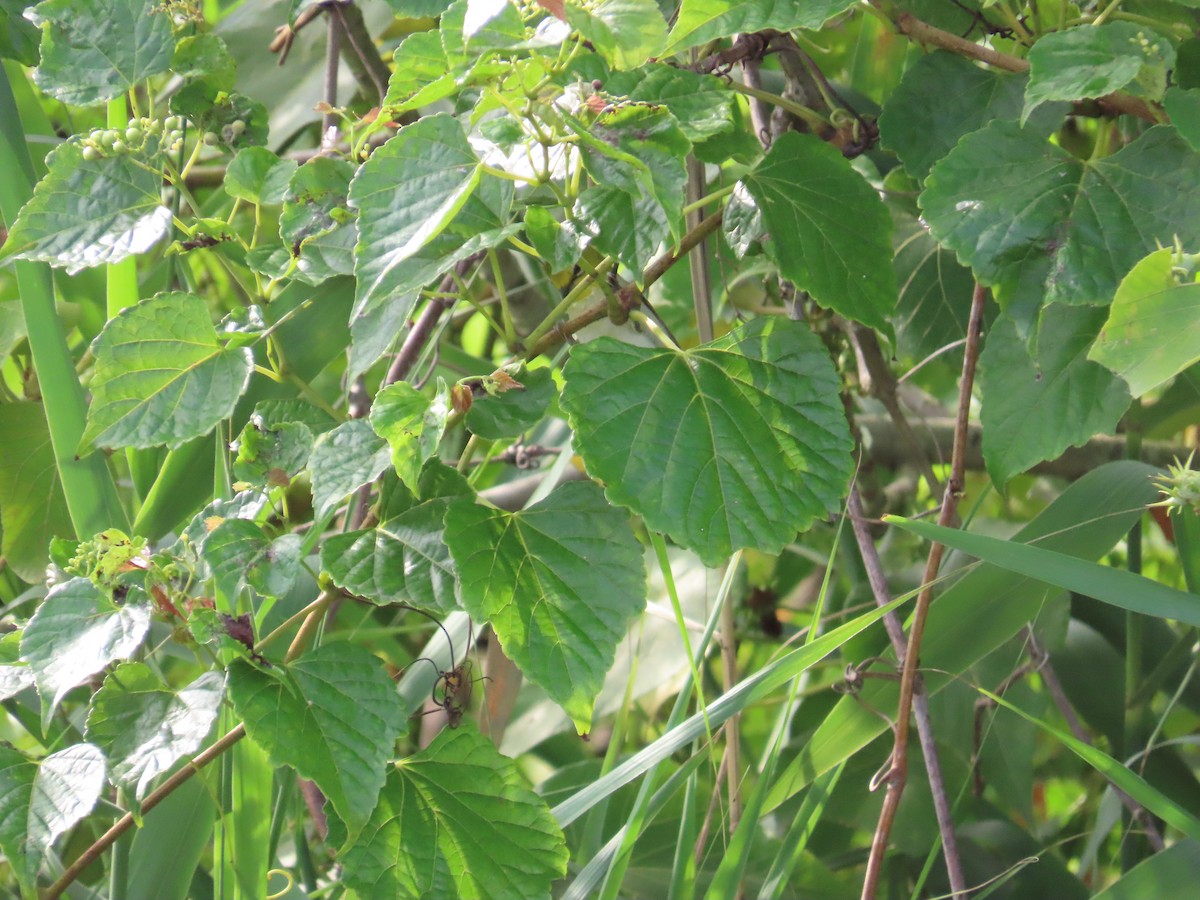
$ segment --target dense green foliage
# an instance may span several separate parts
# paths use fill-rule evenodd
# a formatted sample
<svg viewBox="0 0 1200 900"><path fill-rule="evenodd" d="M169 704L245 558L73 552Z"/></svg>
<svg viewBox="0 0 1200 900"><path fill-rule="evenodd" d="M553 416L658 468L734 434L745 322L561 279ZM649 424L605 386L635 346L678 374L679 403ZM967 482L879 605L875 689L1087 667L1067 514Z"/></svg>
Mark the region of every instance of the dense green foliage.
<svg viewBox="0 0 1200 900"><path fill-rule="evenodd" d="M863 897L1150 897L1200 878L1200 756L1196 756L1200 487L1181 463L1200 404L1196 268L1200 248L1200 17L1192 0L1115 0L1095 6L1008 0L363 0L356 2L183 0L0 0L0 700L0 889L24 896L202 898Z"/></svg>

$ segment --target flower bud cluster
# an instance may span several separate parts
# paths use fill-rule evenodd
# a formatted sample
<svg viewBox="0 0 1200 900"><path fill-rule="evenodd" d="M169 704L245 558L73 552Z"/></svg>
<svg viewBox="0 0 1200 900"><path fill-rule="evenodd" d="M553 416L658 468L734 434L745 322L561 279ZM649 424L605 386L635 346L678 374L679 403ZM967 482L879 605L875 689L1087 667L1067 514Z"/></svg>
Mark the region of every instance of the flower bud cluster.
<svg viewBox="0 0 1200 900"><path fill-rule="evenodd" d="M148 139L153 136L158 138L158 146L169 152L176 153L182 148L184 121L180 116L171 116L164 121L142 117L130 120L124 129L110 128L93 130L83 138L83 158L89 161L123 155L144 150Z"/></svg>

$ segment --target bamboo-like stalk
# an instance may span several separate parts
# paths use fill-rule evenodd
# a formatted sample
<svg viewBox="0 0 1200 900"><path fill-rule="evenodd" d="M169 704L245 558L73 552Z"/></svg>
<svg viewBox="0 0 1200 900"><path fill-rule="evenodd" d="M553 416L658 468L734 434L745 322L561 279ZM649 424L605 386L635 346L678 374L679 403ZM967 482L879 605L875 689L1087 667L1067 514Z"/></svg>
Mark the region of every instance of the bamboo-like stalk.
<svg viewBox="0 0 1200 900"><path fill-rule="evenodd" d="M27 333L42 396L57 468L76 537L85 538L112 527L128 530L128 520L103 453L93 452L81 459L75 455L86 424L86 401L67 342L66 330L56 312L51 272L47 264L18 261L14 266ZM0 67L0 170L6 174L0 180L0 215L11 226L34 189L34 172L7 71Z"/></svg>

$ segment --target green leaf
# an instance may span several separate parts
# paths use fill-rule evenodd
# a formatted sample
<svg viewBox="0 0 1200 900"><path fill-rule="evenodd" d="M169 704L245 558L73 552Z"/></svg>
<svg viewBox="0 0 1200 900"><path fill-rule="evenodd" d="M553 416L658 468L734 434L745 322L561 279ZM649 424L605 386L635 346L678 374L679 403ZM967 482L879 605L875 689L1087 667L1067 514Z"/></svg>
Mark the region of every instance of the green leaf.
<svg viewBox="0 0 1200 900"><path fill-rule="evenodd" d="M975 282L970 270L960 265L951 252L941 247L917 218L896 212L896 254L893 262L900 293L892 321L895 327L898 353L920 359L965 336Z"/></svg>
<svg viewBox="0 0 1200 900"><path fill-rule="evenodd" d="M729 37L739 33L750 33L770 29L785 31L798 28L817 29L826 21L855 5L854 0L683 0L677 20L671 32L667 52L671 54L721 38Z"/></svg>
<svg viewBox="0 0 1200 900"><path fill-rule="evenodd" d="M453 730L443 730L428 748L396 764L389 774L378 806L359 838L342 856L347 883L363 896L412 897L454 896L463 900L527 900L551 897L550 884L565 874L569 855L563 835L542 799L527 788L515 765L469 725Z"/></svg>
<svg viewBox="0 0 1200 900"><path fill-rule="evenodd" d="M314 441L312 431L306 424L272 418L257 409L230 448L237 454L233 464L233 473L238 481L262 488L286 486L295 475L307 465Z"/></svg>
<svg viewBox="0 0 1200 900"><path fill-rule="evenodd" d="M213 33L201 33L184 37L176 46L171 64L172 71L186 79L203 77L220 89L226 91L232 90L236 82L236 62L232 57L223 39Z"/></svg>
<svg viewBox="0 0 1200 900"><path fill-rule="evenodd" d="M35 26L24 18L22 14L27 5L25 0L0 0L0 58L12 59L26 66L31 67L37 64L39 53L40 32Z"/></svg>
<svg viewBox="0 0 1200 900"><path fill-rule="evenodd" d="M1126 381L1132 394L1139 398L1200 359L1197 342L1200 325L1200 285L1189 271L1196 264L1184 265L1176 251L1166 248L1153 252L1136 265L1119 285L1106 322L1087 357L1106 366Z"/></svg>
<svg viewBox="0 0 1200 900"><path fill-rule="evenodd" d="M1082 445L1098 433L1111 433L1132 401L1126 386L1106 369L1086 357L1104 310L1054 304L1044 311L1034 357L1012 323L1002 317L989 332L985 349L979 361L979 382L984 398L982 413L984 459L993 482L1001 489L1011 477L1027 470L1039 462L1056 458L1069 447Z"/></svg>
<svg viewBox="0 0 1200 900"><path fill-rule="evenodd" d="M635 281L641 282L642 272L670 235L671 225L661 205L650 196L636 196L616 187L600 185L588 188L580 194L573 211L573 229L587 242L602 252L614 256L620 264L629 269Z"/></svg>
<svg viewBox="0 0 1200 900"><path fill-rule="evenodd" d="M224 690L224 674L210 670L179 691L172 690L142 662L122 663L112 671L92 700L86 727L86 738L103 750L109 761L111 780L132 789L139 800L145 796L153 779L173 768L178 760L198 750L211 730L221 706Z"/></svg>
<svg viewBox="0 0 1200 900"><path fill-rule="evenodd" d="M281 237L293 255L299 254L297 261L298 277L314 282L337 275L353 274L353 251L358 234L354 217L348 206L348 190L355 169L345 160L316 157L298 168L291 177L284 198L279 223Z"/></svg>
<svg viewBox="0 0 1200 900"><path fill-rule="evenodd" d="M170 112L189 118L199 132L216 134L221 144L236 152L241 148L265 145L268 135L268 115L265 105L236 91L227 91L220 88L218 80L206 77L192 80L170 98ZM232 125L240 120L243 128L235 129Z"/></svg>
<svg viewBox="0 0 1200 900"><path fill-rule="evenodd" d="M295 534L285 534L272 540L259 525L246 519L230 518L220 523L209 535L204 544L202 555L211 568L219 591L229 597L235 597L243 584L249 585L262 595L279 598L288 593L297 577L301 559L300 549L301 537Z"/></svg>
<svg viewBox="0 0 1200 900"><path fill-rule="evenodd" d="M764 248L779 267L781 274L802 290L808 291L816 302L864 324L887 332L897 295L892 259L890 216L877 194L836 149L811 135L788 132L775 141L767 155L742 182L758 205L769 236Z"/></svg>
<svg viewBox="0 0 1200 900"><path fill-rule="evenodd" d="M136 598L145 596L135 589L131 590L124 603L117 606L86 578L74 578L53 588L27 624L21 639L21 658L33 669L43 708L43 723L47 722L67 692L114 661L129 657L140 647L149 630L152 606Z"/></svg>
<svg viewBox="0 0 1200 900"><path fill-rule="evenodd" d="M919 58L907 71L886 102L878 123L883 146L896 152L908 174L922 181L933 165L948 153L963 136L979 129L998 119L1017 119L1021 112L1027 76L1002 73L983 68L955 53L936 51ZM1042 110L1035 120L1048 131L1060 122L1063 109L1056 104Z"/></svg>
<svg viewBox="0 0 1200 900"><path fill-rule="evenodd" d="M34 686L34 674L31 668L20 661L20 649L21 631L12 631L0 638L0 700L6 700L16 695L27 688Z"/></svg>
<svg viewBox="0 0 1200 900"><path fill-rule="evenodd" d="M1193 149L1200 150L1200 90L1194 88L1185 90L1178 87L1170 87L1164 96L1163 105L1172 123Z"/></svg>
<svg viewBox="0 0 1200 900"><path fill-rule="evenodd" d="M160 293L124 311L109 321L92 346L97 362L92 385L93 398L80 450L92 447L150 447L164 444L173 448L210 431L220 421L230 416L254 369L251 349L223 347L210 320L206 301L190 293Z"/></svg>
<svg viewBox="0 0 1200 900"><path fill-rule="evenodd" d="M228 167L224 183L225 190L230 196L253 204L276 205L282 203L290 181L298 167L295 161L288 159L281 159L265 147L246 147L238 152Z"/></svg>
<svg viewBox="0 0 1200 900"><path fill-rule="evenodd" d="M1000 568L1131 611L1158 618L1171 619L1190 625L1200 625L1200 597L1128 571L1098 564L1059 552L1019 542L1000 539L894 516L887 516L885 521L932 541L936 541Z"/></svg>
<svg viewBox="0 0 1200 900"><path fill-rule="evenodd" d="M337 586L377 603L403 602L432 611L448 613L460 608L456 572L444 536L444 519L451 500L458 496L473 495L473 491L462 477L450 469L450 484L434 488L432 478L446 467L432 462L421 475L423 502L418 503L402 486L395 492L405 495L404 502L390 502L379 525L374 528L330 536L321 547L322 566Z"/></svg>
<svg viewBox="0 0 1200 900"><path fill-rule="evenodd" d="M361 307L369 302L404 292L395 287L392 271L442 232L478 187L481 165L469 144L460 122L447 114L435 114L403 128L361 166L350 187L349 204L360 212L355 271L359 283L355 302Z"/></svg>
<svg viewBox="0 0 1200 900"><path fill-rule="evenodd" d="M150 134L141 150L84 159L84 137L75 136L47 156L48 172L21 211L3 248L3 256L51 263L73 274L84 268L111 263L148 251L168 233L172 220L171 211L160 202L162 179L158 156L158 137Z"/></svg>
<svg viewBox="0 0 1200 900"><path fill-rule="evenodd" d="M1145 900L1166 895L1173 891L1177 885L1191 883L1200 877L1200 842L1191 839L1178 841L1135 866L1107 888L1094 896L1095 900Z"/></svg>
<svg viewBox="0 0 1200 900"><path fill-rule="evenodd" d="M748 547L776 553L817 517L838 509L853 467L850 436L838 394L838 381L824 346L803 325L789 320L757 318L709 344L686 352L640 348L604 337L575 348L564 372L566 384L560 401L576 432L576 445L590 473L605 483L607 498L642 515L647 526L696 551L707 565L717 565L737 548Z"/></svg>
<svg viewBox="0 0 1200 900"><path fill-rule="evenodd" d="M697 143L732 130L735 126L733 115L733 92L716 76L699 74L657 61L628 72L613 72L603 79L603 89L607 94L627 98L631 101L661 105L670 111L684 137L689 141Z"/></svg>
<svg viewBox="0 0 1200 900"><path fill-rule="evenodd" d="M453 94L457 88L456 74L443 47L439 31L435 29L407 36L394 53L394 68L390 77L383 108L389 116L394 117L412 109L438 101Z"/></svg>
<svg viewBox="0 0 1200 900"><path fill-rule="evenodd" d="M101 750L90 744L82 743L68 747L37 762L29 760L12 748L0 744L0 845L26 896L35 896L34 885L39 867L56 838L82 819L92 810L103 789L105 762Z"/></svg>
<svg viewBox="0 0 1200 900"><path fill-rule="evenodd" d="M444 431L449 413L449 392L444 382L439 378L437 394L431 398L420 392L406 382L397 382L388 386L377 395L372 405L369 420L376 433L387 441L391 449L391 461L402 482L412 491L417 491L421 471L427 461L435 456Z"/></svg>
<svg viewBox="0 0 1200 900"><path fill-rule="evenodd" d="M375 433L369 422L359 419L345 422L319 438L311 453L308 466L313 487L315 513L320 518L332 511L348 494L373 481L386 470L390 463L390 450L387 443Z"/></svg>
<svg viewBox="0 0 1200 900"><path fill-rule="evenodd" d="M348 827L352 839L372 814L385 779L385 768L394 751L394 744L405 728L404 712L392 681L384 673L378 659L359 646L340 642L328 643L298 659L287 668L264 671L244 661L236 661L229 669L229 693L250 737L267 751L275 765L288 765L317 784Z"/></svg>
<svg viewBox="0 0 1200 900"><path fill-rule="evenodd" d="M35 22L42 27L41 63L33 77L40 88L65 103L81 106L93 105L119 96L147 78L169 69L175 48L172 25L157 0L46 0L34 8Z"/></svg>
<svg viewBox="0 0 1200 900"><path fill-rule="evenodd" d="M567 22L595 47L596 52L616 69L633 69L645 63L649 58L660 54L666 41L667 26L655 0L602 0L587 7L576 5L577 1L564 4Z"/></svg>
<svg viewBox="0 0 1200 900"><path fill-rule="evenodd" d="M18 401L0 404L0 433L5 436L0 442L0 529L3 533L2 555L13 571L27 582L36 583L44 577L50 539L54 537L74 537L74 531L59 477L44 411L40 403Z"/></svg>
<svg viewBox="0 0 1200 900"><path fill-rule="evenodd" d="M544 501L515 514L476 505L472 500L454 502L446 516L446 539L459 572L463 605L476 620L489 620L506 653L530 680L542 687L570 716L581 734L590 730L593 704L614 661L616 645L645 604L646 583L642 548L635 539L625 513L607 504L598 486L576 482L557 487Z"/></svg>
<svg viewBox="0 0 1200 900"><path fill-rule="evenodd" d="M1160 99L1166 86L1166 72L1174 66L1175 52L1170 42L1153 30L1137 24L1119 21L1081 28L1071 28L1041 36L1029 51L1030 74L1021 121L1022 125L1036 107L1047 100L1073 100L1098 97L1120 90L1142 74L1143 83L1152 89L1146 92L1154 100ZM1162 84L1156 91L1152 87L1156 80Z"/></svg>
<svg viewBox="0 0 1200 900"><path fill-rule="evenodd" d="M466 419L467 429L482 438L492 440L518 437L538 423L546 414L558 393L550 367L532 369L524 368L513 376L523 389L509 390L494 396L485 392L474 398Z"/></svg>
<svg viewBox="0 0 1200 900"><path fill-rule="evenodd" d="M543 206L529 206L524 213L524 227L526 239L534 248L552 272L559 272L572 266L577 262L586 246L587 239L580 241L580 235L572 228L565 227L550 214Z"/></svg>
<svg viewBox="0 0 1200 900"><path fill-rule="evenodd" d="M1002 306L1013 304L1014 291L1036 310L1045 302L1109 304L1122 277L1146 254L1178 238L1186 245L1200 243L1200 157L1171 127L1154 127L1110 157L1084 162L1013 123L998 122L965 137L931 172L919 200L933 236L956 252L983 283L997 286Z"/></svg>

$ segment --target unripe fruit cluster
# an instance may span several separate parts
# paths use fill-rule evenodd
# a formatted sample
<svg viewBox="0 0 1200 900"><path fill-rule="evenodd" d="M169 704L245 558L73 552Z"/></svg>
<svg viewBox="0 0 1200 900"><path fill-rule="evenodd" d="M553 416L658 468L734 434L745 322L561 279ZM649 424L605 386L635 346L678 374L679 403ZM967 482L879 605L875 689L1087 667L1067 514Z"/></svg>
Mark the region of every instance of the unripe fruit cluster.
<svg viewBox="0 0 1200 900"><path fill-rule="evenodd" d="M184 121L181 117L171 116L164 121L146 118L131 119L125 129L95 129L83 138L83 159L90 161L122 155L143 150L149 137L154 136L159 138L158 146L169 152L176 153L182 148Z"/></svg>

